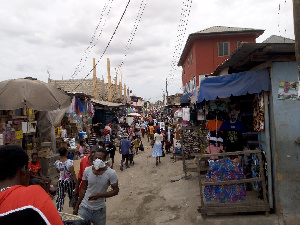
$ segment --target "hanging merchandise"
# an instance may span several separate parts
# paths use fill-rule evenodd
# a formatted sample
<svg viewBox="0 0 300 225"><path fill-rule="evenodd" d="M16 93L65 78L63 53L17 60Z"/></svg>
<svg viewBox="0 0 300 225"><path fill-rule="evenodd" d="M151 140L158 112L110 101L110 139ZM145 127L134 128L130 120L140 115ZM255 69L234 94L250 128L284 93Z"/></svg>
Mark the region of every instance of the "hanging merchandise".
<svg viewBox="0 0 300 225"><path fill-rule="evenodd" d="M73 96L72 101L68 108L67 107L66 113L72 114L70 113L76 113L76 101L75 96Z"/></svg>
<svg viewBox="0 0 300 225"><path fill-rule="evenodd" d="M222 143L218 142L210 142L208 146L205 151L208 154L222 153L224 152L223 145ZM218 156L211 156L210 158L211 160L215 160L218 159Z"/></svg>
<svg viewBox="0 0 300 225"><path fill-rule="evenodd" d="M190 108L183 108L182 111L182 117L183 121L190 121Z"/></svg>
<svg viewBox="0 0 300 225"><path fill-rule="evenodd" d="M219 101L211 101L209 104L209 111L215 111L217 110L225 112L227 108L227 104L225 102L221 101L217 100Z"/></svg>
<svg viewBox="0 0 300 225"><path fill-rule="evenodd" d="M76 101L76 111L78 115L84 115L84 111L83 106L79 98L77 98Z"/></svg>
<svg viewBox="0 0 300 225"><path fill-rule="evenodd" d="M264 131L264 121L265 123L264 114L264 109L263 111L264 105L263 94L256 94L253 103L253 127L254 131Z"/></svg>
<svg viewBox="0 0 300 225"><path fill-rule="evenodd" d="M237 120L238 116L238 112L234 110L230 112L230 120L228 121L224 121L221 126L219 130L219 131L223 131L223 142L226 152L242 151L244 143L243 142L243 138L242 133L245 133L246 131L242 122Z"/></svg>
<svg viewBox="0 0 300 225"><path fill-rule="evenodd" d="M207 139L208 131L209 130L204 130L199 127L185 127L181 128L181 136L180 136L183 149L185 154L196 153L204 153L205 149L206 150L208 143Z"/></svg>
<svg viewBox="0 0 300 225"><path fill-rule="evenodd" d="M89 110L92 118L93 116L94 118L95 112L94 107L92 103L89 103L89 107L90 105Z"/></svg>

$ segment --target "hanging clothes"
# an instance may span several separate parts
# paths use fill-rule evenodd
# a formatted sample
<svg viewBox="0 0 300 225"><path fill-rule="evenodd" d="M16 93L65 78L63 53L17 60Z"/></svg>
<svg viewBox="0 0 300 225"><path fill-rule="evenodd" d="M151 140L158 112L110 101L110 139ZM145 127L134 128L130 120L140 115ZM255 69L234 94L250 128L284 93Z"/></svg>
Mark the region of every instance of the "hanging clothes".
<svg viewBox="0 0 300 225"><path fill-rule="evenodd" d="M182 108L182 117L183 121L190 121L190 108Z"/></svg>
<svg viewBox="0 0 300 225"><path fill-rule="evenodd" d="M84 111L83 106L79 98L76 99L76 105L77 103L76 107L76 111L78 115L84 115Z"/></svg>
<svg viewBox="0 0 300 225"><path fill-rule="evenodd" d="M209 143L209 144L206 149L205 152L209 154L222 153L224 152L223 145L223 144L216 142L212 143ZM218 159L218 156L211 156L210 159Z"/></svg>
<svg viewBox="0 0 300 225"><path fill-rule="evenodd" d="M262 94L255 95L255 96L253 104L253 127L254 131L264 131L264 124L265 120L264 113L264 103L263 94Z"/></svg>
<svg viewBox="0 0 300 225"><path fill-rule="evenodd" d="M242 122L237 120L235 121L224 121L221 126L219 130L219 131L223 131L222 138L223 136L223 142L226 152L242 151L244 143L243 142L243 137L242 133L245 133L246 131Z"/></svg>

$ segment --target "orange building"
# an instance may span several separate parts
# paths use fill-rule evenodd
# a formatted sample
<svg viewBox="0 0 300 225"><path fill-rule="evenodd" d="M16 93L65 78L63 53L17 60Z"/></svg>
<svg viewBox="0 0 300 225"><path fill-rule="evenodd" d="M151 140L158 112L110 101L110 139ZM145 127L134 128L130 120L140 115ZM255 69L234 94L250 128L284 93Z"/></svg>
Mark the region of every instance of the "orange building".
<svg viewBox="0 0 300 225"><path fill-rule="evenodd" d="M237 47L242 42L249 42L254 43L256 42L256 38L263 34L264 30L245 28L228 27L220 26L214 26L189 35L177 66L182 66L182 85L184 89L184 93L192 92L199 84L201 76L207 75L213 73L217 66L223 63Z"/></svg>

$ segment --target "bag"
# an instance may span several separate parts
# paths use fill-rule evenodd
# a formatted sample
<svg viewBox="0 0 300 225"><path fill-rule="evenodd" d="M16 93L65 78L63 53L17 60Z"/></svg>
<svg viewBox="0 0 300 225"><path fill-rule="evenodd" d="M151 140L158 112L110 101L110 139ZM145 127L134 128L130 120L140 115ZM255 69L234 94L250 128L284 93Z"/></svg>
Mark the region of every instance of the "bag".
<svg viewBox="0 0 300 225"><path fill-rule="evenodd" d="M155 141L154 140L154 139L150 141L150 145L153 146Z"/></svg>
<svg viewBox="0 0 300 225"><path fill-rule="evenodd" d="M73 195L71 199L70 198L69 207L75 207L78 199L79 195Z"/></svg>
<svg viewBox="0 0 300 225"><path fill-rule="evenodd" d="M144 151L144 148L142 142L141 143L139 147L140 150L143 151Z"/></svg>

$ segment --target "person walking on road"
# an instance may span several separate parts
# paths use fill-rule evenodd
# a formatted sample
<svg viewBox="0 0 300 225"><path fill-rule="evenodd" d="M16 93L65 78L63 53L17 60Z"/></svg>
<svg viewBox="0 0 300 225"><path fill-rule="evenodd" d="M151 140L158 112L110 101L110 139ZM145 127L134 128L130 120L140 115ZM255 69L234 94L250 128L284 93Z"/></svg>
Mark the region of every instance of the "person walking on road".
<svg viewBox="0 0 300 225"><path fill-rule="evenodd" d="M162 147L163 135L161 133L160 129L158 128L156 133L154 135L154 141L155 141L153 149L152 157L155 157L156 159L156 165L157 167L158 163L161 163L160 158L163 154L162 153Z"/></svg>
<svg viewBox="0 0 300 225"><path fill-rule="evenodd" d="M150 124L149 127L150 140L150 144L153 148L154 142L154 128L153 124Z"/></svg>
<svg viewBox="0 0 300 225"><path fill-rule="evenodd" d="M128 162L129 152L129 148L132 146L130 141L128 139L128 134L125 133L123 136L122 140L120 142L120 146L119 151L121 155L122 153L122 158L121 163L120 170L123 171L123 162L125 161L126 168L129 168Z"/></svg>
<svg viewBox="0 0 300 225"><path fill-rule="evenodd" d="M73 194L78 196L82 187L82 180L83 174L85 169L90 166L93 165L93 157L96 151L99 151L99 147L95 145L91 148L90 153L84 158L80 161L80 168L78 174L78 180L76 184L76 187Z"/></svg>
<svg viewBox="0 0 300 225"><path fill-rule="evenodd" d="M57 171L60 175L59 174L58 186L57 184L58 189L56 203L56 208L60 213L63 209L66 193L69 193L68 194L70 201L73 195L73 191L75 188L77 181L76 175L74 169L74 164L73 160L67 159L67 155L68 153L66 147L62 147L58 150L61 157L60 160L56 160L54 164Z"/></svg>
<svg viewBox="0 0 300 225"><path fill-rule="evenodd" d="M112 197L118 194L119 190L118 183L118 178L116 172L112 169L106 165L106 150L100 148L100 151L96 152L93 157L93 166L87 167L84 172L82 180L83 184L79 197L78 201L72 214L78 215L83 218L93 223L93 225L106 225L106 198ZM107 191L107 190L110 185L111 190Z"/></svg>

